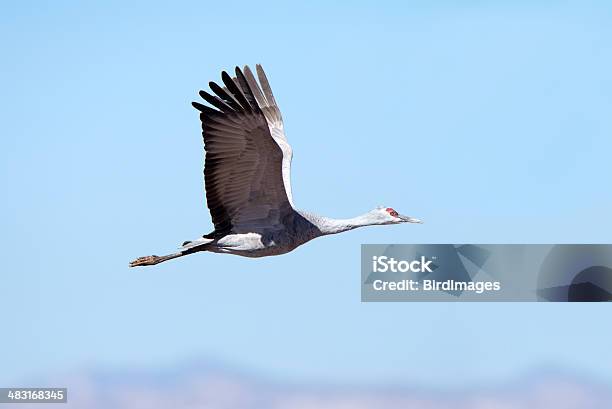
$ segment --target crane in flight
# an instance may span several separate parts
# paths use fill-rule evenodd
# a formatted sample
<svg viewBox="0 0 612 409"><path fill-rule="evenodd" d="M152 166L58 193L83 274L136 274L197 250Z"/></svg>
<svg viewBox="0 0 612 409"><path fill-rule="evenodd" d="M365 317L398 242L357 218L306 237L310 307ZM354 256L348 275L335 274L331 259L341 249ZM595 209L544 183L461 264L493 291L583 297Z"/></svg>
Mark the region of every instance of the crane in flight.
<svg viewBox="0 0 612 409"><path fill-rule="evenodd" d="M391 207L378 207L362 215L347 219L334 219L317 215L296 209L292 199L290 176L292 150L285 135L282 117L266 76L261 66L257 64L256 68L259 84L248 66L242 70L236 66L234 79L223 70L221 77L224 87L210 81L209 87L215 95L202 90L198 93L211 107L197 102L191 103L200 113L203 131L205 154L204 178L207 204L215 227L212 232L192 241L184 242L178 251L169 255L140 257L130 263L130 267L153 265L175 258L202 251L233 254L249 257L260 257L284 254L317 237L346 231L363 226L407 223L422 223L418 219L401 215Z"/></svg>

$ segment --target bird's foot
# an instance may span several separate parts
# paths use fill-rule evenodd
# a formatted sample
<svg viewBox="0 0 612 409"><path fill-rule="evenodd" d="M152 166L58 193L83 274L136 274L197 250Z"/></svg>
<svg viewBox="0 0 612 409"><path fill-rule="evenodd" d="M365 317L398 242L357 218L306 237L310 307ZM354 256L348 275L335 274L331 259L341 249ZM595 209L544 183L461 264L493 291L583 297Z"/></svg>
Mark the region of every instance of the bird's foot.
<svg viewBox="0 0 612 409"><path fill-rule="evenodd" d="M154 265L160 262L161 258L155 255L150 256L140 257L130 263L129 266L132 267L141 266Z"/></svg>

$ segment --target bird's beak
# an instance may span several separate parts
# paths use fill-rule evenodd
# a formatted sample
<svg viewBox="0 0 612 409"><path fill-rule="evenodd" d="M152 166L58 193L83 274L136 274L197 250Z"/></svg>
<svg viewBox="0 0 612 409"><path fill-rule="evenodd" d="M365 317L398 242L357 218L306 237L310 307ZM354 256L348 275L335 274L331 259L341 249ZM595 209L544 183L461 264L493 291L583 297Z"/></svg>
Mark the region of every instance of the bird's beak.
<svg viewBox="0 0 612 409"><path fill-rule="evenodd" d="M424 222L419 219L407 216L401 215L398 216L403 222L423 224L422 223Z"/></svg>

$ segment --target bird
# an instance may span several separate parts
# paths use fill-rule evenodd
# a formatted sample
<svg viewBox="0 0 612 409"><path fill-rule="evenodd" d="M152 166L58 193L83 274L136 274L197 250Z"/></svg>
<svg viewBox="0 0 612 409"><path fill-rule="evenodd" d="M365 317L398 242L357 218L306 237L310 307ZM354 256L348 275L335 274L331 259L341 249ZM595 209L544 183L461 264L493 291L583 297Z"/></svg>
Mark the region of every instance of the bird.
<svg viewBox="0 0 612 409"><path fill-rule="evenodd" d="M235 77L230 76L225 70L221 74L222 85L209 81L210 93L202 90L198 93L209 106L196 101L191 103L199 112L205 151L204 178L207 205L214 225L213 231L194 240L184 242L177 252L161 256L153 255L138 258L130 263L130 267L154 265L169 260L202 251L230 254L254 258L284 254L315 238L347 231L364 226L409 223L422 223L420 219L402 215L390 207L380 206L360 216L344 219L335 219L300 210L295 207L292 196L290 173L293 153L284 131L283 119L266 75L261 65L256 64L257 81L249 66L235 67Z"/></svg>

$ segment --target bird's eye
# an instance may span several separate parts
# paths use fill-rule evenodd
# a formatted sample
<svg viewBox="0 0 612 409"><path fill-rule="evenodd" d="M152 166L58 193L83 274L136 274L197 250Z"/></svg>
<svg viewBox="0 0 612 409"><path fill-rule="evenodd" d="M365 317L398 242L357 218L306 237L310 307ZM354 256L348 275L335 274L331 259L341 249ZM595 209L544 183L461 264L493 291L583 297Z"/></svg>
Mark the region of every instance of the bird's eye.
<svg viewBox="0 0 612 409"><path fill-rule="evenodd" d="M398 217L398 214L395 210L391 208L388 208L386 209L389 214L393 217Z"/></svg>

